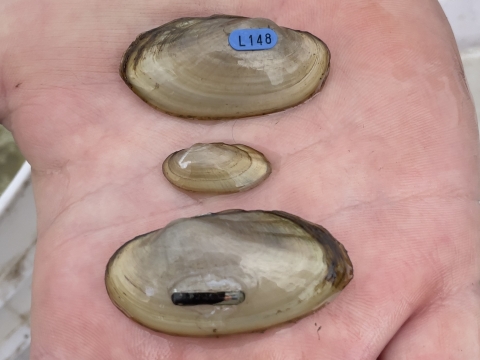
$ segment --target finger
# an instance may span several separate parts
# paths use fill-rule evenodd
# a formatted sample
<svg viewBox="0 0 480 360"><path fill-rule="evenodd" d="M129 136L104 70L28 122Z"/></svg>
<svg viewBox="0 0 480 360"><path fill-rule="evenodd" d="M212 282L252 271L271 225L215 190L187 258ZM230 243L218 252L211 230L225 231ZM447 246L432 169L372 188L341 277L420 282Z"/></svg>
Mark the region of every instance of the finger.
<svg viewBox="0 0 480 360"><path fill-rule="evenodd" d="M478 282L471 285L461 293L450 296L436 302L422 311L404 324L400 330L382 353L379 360L405 360L414 359L419 360L442 359L480 359L480 353L480 305L480 288Z"/></svg>

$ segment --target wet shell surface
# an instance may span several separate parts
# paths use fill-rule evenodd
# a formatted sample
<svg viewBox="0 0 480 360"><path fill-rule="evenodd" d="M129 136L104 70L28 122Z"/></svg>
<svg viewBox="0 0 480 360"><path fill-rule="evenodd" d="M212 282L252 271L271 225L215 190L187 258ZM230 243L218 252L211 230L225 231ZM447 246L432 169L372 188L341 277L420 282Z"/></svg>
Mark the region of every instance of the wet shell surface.
<svg viewBox="0 0 480 360"><path fill-rule="evenodd" d="M125 82L139 97L152 106L166 113L180 117L202 119L224 119L254 116L277 112L302 103L319 91L329 72L330 54L328 48L321 40L309 33L280 27L270 20L261 18L254 19L234 16L218 15L206 18L181 18L142 34L132 43L124 55L120 69L121 76ZM229 44L229 34L238 29L269 29L276 33L278 40L274 47L266 50L235 51Z"/></svg>
<svg viewBox="0 0 480 360"><path fill-rule="evenodd" d="M170 155L163 163L163 173L170 183L182 189L195 192L224 194L245 191L258 185L266 179L271 173L271 168L270 164L263 154L247 146L239 144L231 145L220 143L203 144L199 143L187 149L181 150Z"/></svg>
<svg viewBox="0 0 480 360"><path fill-rule="evenodd" d="M348 284L353 277L353 268L345 248L324 228L293 215L279 211L257 211L227 210L227 211L174 221L164 228L135 238L124 245L112 256L107 266L105 278L107 291L113 303L128 317L153 330L176 335L189 336L212 336L261 331L270 327L301 318L311 313L330 300Z"/></svg>

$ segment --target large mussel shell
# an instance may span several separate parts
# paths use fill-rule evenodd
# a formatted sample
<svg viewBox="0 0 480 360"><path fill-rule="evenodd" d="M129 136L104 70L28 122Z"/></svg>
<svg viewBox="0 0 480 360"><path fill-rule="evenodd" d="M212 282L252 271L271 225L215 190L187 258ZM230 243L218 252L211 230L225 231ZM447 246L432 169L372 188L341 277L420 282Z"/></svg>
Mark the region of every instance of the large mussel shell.
<svg viewBox="0 0 480 360"><path fill-rule="evenodd" d="M352 264L343 246L324 228L287 213L279 211L255 211L230 210L222 212L174 221L164 228L138 237L123 245L111 258L107 266L105 280L108 293L114 304L129 317L150 329L176 335L191 336L213 336L258 331L306 316L330 300L349 283L353 276Z"/></svg>
<svg viewBox="0 0 480 360"><path fill-rule="evenodd" d="M264 181L272 173L270 164L263 154L245 145L238 144L230 145L222 143L212 143L208 144L198 143L189 148L178 151L170 155L163 163L163 172L168 181L181 189L195 192L225 194L249 190Z"/></svg>
<svg viewBox="0 0 480 360"><path fill-rule="evenodd" d="M319 91L329 72L330 54L328 48L321 40L309 33L280 27L270 20L259 18L254 19L235 16L218 15L206 18L182 18L171 22L142 34L132 43L124 55L121 65L120 73L124 81L139 97L152 106L164 112L179 117L203 119L220 119L239 118L267 114L283 110L301 103ZM279 41L272 49L256 51L236 51L229 44L229 34L238 29L258 29L268 28L276 32Z"/></svg>

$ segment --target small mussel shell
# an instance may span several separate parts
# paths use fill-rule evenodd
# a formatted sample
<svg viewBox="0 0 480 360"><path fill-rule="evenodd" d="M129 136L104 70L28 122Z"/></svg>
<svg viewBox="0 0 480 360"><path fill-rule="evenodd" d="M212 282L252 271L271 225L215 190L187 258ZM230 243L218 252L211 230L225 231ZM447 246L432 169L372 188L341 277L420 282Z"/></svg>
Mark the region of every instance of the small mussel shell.
<svg viewBox="0 0 480 360"><path fill-rule="evenodd" d="M224 119L254 116L277 112L302 103L319 91L329 72L330 54L328 48L321 40L309 33L280 27L270 20L259 18L254 19L235 16L218 15L206 18L181 18L142 34L132 43L124 55L120 69L120 74L124 81L139 97L152 106L164 112L178 117L202 119ZM229 35L236 29L264 29L272 29L278 35L278 41L274 47L268 50L240 51L234 50L229 44Z"/></svg>
<svg viewBox="0 0 480 360"><path fill-rule="evenodd" d="M279 211L257 211L227 210L227 211L174 221L162 229L137 237L124 245L112 256L107 266L105 278L107 291L113 303L126 315L135 321L153 330L181 336L214 336L258 331L303 317L311 313L330 300L348 284L353 277L353 267L344 247L324 228L293 215Z"/></svg>
<svg viewBox="0 0 480 360"><path fill-rule="evenodd" d="M201 144L201 143L171 154L163 163L163 173L169 182L182 189L195 192L224 194L245 191L259 185L272 173L270 164L263 154L247 146L239 144L231 145L221 143Z"/></svg>

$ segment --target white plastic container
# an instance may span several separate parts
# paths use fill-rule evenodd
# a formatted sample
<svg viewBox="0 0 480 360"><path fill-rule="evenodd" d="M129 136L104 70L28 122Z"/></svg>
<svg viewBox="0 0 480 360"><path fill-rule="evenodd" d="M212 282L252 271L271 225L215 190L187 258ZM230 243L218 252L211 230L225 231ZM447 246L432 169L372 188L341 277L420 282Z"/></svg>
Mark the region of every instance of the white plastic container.
<svg viewBox="0 0 480 360"><path fill-rule="evenodd" d="M30 177L31 170L29 163L25 163L0 198L0 360L14 360L28 348L30 343L30 329L29 322L30 314L31 280L36 239L36 224L35 207Z"/></svg>
<svg viewBox="0 0 480 360"><path fill-rule="evenodd" d="M475 103L477 115L477 119L480 118L480 0L439 0L451 25L462 56L462 61L464 65L465 73L469 87Z"/></svg>

